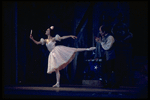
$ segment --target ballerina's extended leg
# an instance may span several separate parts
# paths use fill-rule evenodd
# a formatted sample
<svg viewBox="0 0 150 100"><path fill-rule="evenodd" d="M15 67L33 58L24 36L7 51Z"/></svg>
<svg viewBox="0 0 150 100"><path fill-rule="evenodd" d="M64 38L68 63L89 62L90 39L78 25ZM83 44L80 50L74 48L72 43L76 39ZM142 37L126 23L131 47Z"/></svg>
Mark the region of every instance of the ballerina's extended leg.
<svg viewBox="0 0 150 100"><path fill-rule="evenodd" d="M76 52L87 51L91 51L97 48L95 47L91 47L89 48L78 48L77 47Z"/></svg>

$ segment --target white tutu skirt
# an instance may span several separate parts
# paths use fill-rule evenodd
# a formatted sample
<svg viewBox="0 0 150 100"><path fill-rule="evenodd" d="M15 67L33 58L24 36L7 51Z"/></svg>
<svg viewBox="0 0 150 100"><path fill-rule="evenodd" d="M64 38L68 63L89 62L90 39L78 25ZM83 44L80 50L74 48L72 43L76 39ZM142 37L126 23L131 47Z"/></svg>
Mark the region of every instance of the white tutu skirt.
<svg viewBox="0 0 150 100"><path fill-rule="evenodd" d="M48 64L47 73L50 74L55 71L58 70L64 69L70 62L74 59L76 51L76 48L74 48L63 46L56 46L50 53L48 59Z"/></svg>

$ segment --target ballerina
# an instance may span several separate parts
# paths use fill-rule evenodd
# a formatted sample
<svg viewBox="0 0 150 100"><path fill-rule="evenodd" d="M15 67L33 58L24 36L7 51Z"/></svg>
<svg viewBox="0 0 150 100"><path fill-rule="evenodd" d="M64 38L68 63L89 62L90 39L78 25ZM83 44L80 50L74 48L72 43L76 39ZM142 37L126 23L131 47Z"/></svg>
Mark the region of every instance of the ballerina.
<svg viewBox="0 0 150 100"><path fill-rule="evenodd" d="M96 49L96 47L84 48L76 48L68 47L61 45L55 46L56 41L60 41L64 39L70 38L70 37L74 39L77 39L77 37L72 35L66 36L62 36L61 38L58 34L53 37L51 36L50 31L54 29L54 26L51 26L51 27L47 29L45 35L47 35L47 39L45 39L41 38L40 41L36 41L33 37L32 34L32 29L30 35L30 39L33 40L34 43L38 45L39 44L44 45L45 43L47 48L50 52L48 59L48 64L47 73L50 74L53 72L57 73L56 74L56 84L51 87L60 87L60 74L59 70L62 70L63 69L74 59L76 52L86 51L90 51Z"/></svg>

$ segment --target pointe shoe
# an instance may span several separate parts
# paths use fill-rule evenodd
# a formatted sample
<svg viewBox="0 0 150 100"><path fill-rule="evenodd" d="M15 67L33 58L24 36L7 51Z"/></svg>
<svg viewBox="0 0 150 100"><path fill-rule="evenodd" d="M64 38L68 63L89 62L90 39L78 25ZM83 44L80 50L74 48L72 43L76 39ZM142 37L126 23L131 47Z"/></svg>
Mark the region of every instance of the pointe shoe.
<svg viewBox="0 0 150 100"><path fill-rule="evenodd" d="M55 88L55 87L59 88L61 86L58 84L56 84L51 87Z"/></svg>
<svg viewBox="0 0 150 100"><path fill-rule="evenodd" d="M90 51L95 50L97 48L95 47L91 47L86 50Z"/></svg>

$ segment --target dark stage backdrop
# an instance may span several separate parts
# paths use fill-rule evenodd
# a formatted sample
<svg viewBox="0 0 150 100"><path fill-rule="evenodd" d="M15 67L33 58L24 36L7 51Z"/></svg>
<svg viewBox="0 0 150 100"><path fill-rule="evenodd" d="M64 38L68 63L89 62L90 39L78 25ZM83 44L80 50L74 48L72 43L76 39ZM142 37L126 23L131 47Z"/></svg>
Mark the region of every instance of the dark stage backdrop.
<svg viewBox="0 0 150 100"><path fill-rule="evenodd" d="M41 2L27 2L23 1L19 2L6 2L2 1L2 43L3 49L2 53L3 65L3 81L5 85L16 84L54 84L56 80L55 77L55 73L47 74L47 64L49 52L45 46L39 45L34 44L29 38L31 28L33 31L33 36L36 40L40 40L40 38L46 38L45 33L46 29L53 25L55 26L53 37L57 34L61 36L70 35L75 35L79 38L77 40L69 39L63 40L55 45L63 45L71 47L76 47L85 48L93 46L96 46L96 42L94 40L94 36L97 36L99 26L103 24L107 24L111 27L119 21L118 17L120 13L122 14L123 22L128 26L130 31L134 35L130 42L131 46L130 51L128 58L130 59L130 68L132 59L136 56L143 56L147 58L147 53L148 27L147 22L148 24L148 8L147 10L148 2ZM77 53L74 60L64 69L60 71L61 75L61 83L70 84L81 84L83 77L83 72L86 65L85 59L93 58L92 51L89 52L83 52Z"/></svg>

